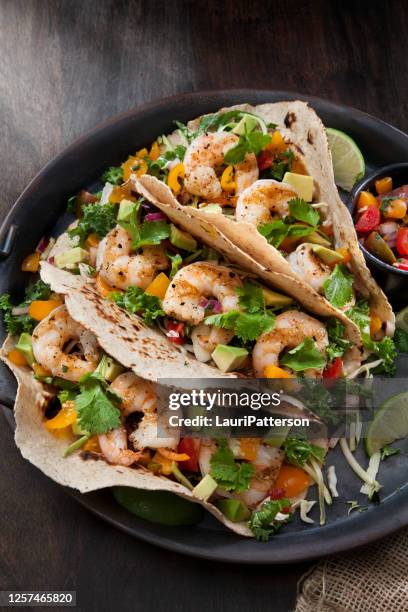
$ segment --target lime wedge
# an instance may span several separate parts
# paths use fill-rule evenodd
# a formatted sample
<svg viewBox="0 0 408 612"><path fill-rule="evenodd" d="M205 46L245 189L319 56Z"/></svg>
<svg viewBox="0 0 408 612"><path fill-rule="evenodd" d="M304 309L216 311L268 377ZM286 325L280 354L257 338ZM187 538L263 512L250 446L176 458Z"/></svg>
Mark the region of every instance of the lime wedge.
<svg viewBox="0 0 408 612"><path fill-rule="evenodd" d="M396 327L397 327L404 330L404 331L408 332L408 306L407 306L396 315Z"/></svg>
<svg viewBox="0 0 408 612"><path fill-rule="evenodd" d="M332 156L332 160L335 180L336 185L347 191L351 190L355 183L363 177L365 172L365 164L363 156L359 148L353 139L343 132L333 128L326 128L327 135Z"/></svg>
<svg viewBox="0 0 408 612"><path fill-rule="evenodd" d="M408 392L404 392L395 395L386 400L380 407L375 414L373 419L368 428L365 443L366 450L369 456L380 450L380 449L396 440L408 437Z"/></svg>

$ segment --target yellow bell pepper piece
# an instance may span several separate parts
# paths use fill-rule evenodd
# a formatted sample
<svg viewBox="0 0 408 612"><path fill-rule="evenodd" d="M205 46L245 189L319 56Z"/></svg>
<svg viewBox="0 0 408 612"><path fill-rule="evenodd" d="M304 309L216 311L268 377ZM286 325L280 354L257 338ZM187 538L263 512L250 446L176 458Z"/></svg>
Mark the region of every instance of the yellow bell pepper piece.
<svg viewBox="0 0 408 612"><path fill-rule="evenodd" d="M82 448L82 450L89 452L97 452L95 453L101 452L100 446L99 444L98 437L95 435L89 438Z"/></svg>
<svg viewBox="0 0 408 612"><path fill-rule="evenodd" d="M173 167L170 171L167 178L167 183L170 188L176 196L180 192L181 186L179 182L179 179L184 177L185 172L183 163L180 163Z"/></svg>
<svg viewBox="0 0 408 612"><path fill-rule="evenodd" d="M340 247L336 249L336 252L342 256L343 258L343 263L349 263L351 259L351 254L349 250L345 247Z"/></svg>
<svg viewBox="0 0 408 612"><path fill-rule="evenodd" d="M102 297L106 297L114 290L99 274L96 278L96 281L95 285L97 290L100 294Z"/></svg>
<svg viewBox="0 0 408 612"><path fill-rule="evenodd" d="M406 202L402 199L396 199L390 201L389 205L385 208L384 214L387 218L402 219L406 216L407 210L407 206Z"/></svg>
<svg viewBox="0 0 408 612"><path fill-rule="evenodd" d="M109 199L110 203L118 204L124 199L130 200L135 202L137 198L131 194L129 188L125 188L121 186L115 186L112 190ZM139 163L139 161L136 162Z"/></svg>
<svg viewBox="0 0 408 612"><path fill-rule="evenodd" d="M160 455L169 460L178 462L181 461L186 461L190 459L189 455L185 453L178 453L171 450L164 448L162 448L157 451Z"/></svg>
<svg viewBox="0 0 408 612"><path fill-rule="evenodd" d="M372 312L370 319L370 333L371 337L374 337L376 333L377 333L381 330L382 326L382 322L381 318L377 315L373 313Z"/></svg>
<svg viewBox="0 0 408 612"><path fill-rule="evenodd" d="M85 243L88 248L94 248L98 247L100 240L99 236L97 234L93 233L91 233L87 238Z"/></svg>
<svg viewBox="0 0 408 612"><path fill-rule="evenodd" d="M24 272L29 272L34 273L38 272L40 260L40 252L37 251L27 256L23 261L21 266L21 270Z"/></svg>
<svg viewBox="0 0 408 612"><path fill-rule="evenodd" d="M45 426L49 431L53 430L60 429L70 426L76 422L77 416L77 412L73 401L68 401L63 404L61 409L57 415L53 418L45 422Z"/></svg>
<svg viewBox="0 0 408 612"><path fill-rule="evenodd" d="M24 355L17 349L12 349L8 354L7 356L10 361L15 365L19 366L23 366L28 365L28 363Z"/></svg>
<svg viewBox="0 0 408 612"><path fill-rule="evenodd" d="M256 459L260 444L260 438L240 438L240 452L244 459L249 461L253 461Z"/></svg>
<svg viewBox="0 0 408 612"><path fill-rule="evenodd" d="M152 145L149 154L149 158L153 161L157 160L157 159L160 155L160 148L156 140Z"/></svg>
<svg viewBox="0 0 408 612"><path fill-rule="evenodd" d="M234 180L234 169L232 165L228 165L224 170L221 177L220 181L223 191L234 193L236 188L236 183Z"/></svg>
<svg viewBox="0 0 408 612"><path fill-rule="evenodd" d="M271 137L271 141L268 143L264 149L270 151L277 152L281 152L285 151L288 147L287 148L287 144L281 134L277 129L272 135Z"/></svg>
<svg viewBox="0 0 408 612"><path fill-rule="evenodd" d="M393 187L393 182L392 177L387 176L375 181L375 186L376 190L379 195L391 191Z"/></svg>
<svg viewBox="0 0 408 612"><path fill-rule="evenodd" d="M32 363L32 368L36 376L39 377L43 378L44 377L51 376L51 372L40 364L38 363Z"/></svg>
<svg viewBox="0 0 408 612"><path fill-rule="evenodd" d="M148 156L148 152L147 148L143 148L136 152L136 158L143 159L143 158Z"/></svg>
<svg viewBox="0 0 408 612"><path fill-rule="evenodd" d="M139 177L146 173L148 168L146 161L140 157L130 157L127 161L122 164L123 174L123 178L125 182L130 179L131 174L135 174L138 178ZM148 153L145 148L144 150L146 154L147 157Z"/></svg>
<svg viewBox="0 0 408 612"><path fill-rule="evenodd" d="M365 209L369 206L374 206L378 208L379 208L380 205L377 199L371 192L367 191L361 191L358 198L357 203L357 211L361 211Z"/></svg>
<svg viewBox="0 0 408 612"><path fill-rule="evenodd" d="M284 379L289 378L293 378L293 376L289 373L283 369L277 366L273 365L269 365L265 367L264 372L264 376L267 378Z"/></svg>
<svg viewBox="0 0 408 612"><path fill-rule="evenodd" d="M163 300L170 282L170 280L165 273L161 272L156 276L146 289L145 292L150 295L155 296Z"/></svg>
<svg viewBox="0 0 408 612"><path fill-rule="evenodd" d="M51 299L49 300L35 300L30 304L28 313L30 317L31 317L37 321L40 321L47 317L53 310L62 305L62 301L55 299Z"/></svg>
<svg viewBox="0 0 408 612"><path fill-rule="evenodd" d="M167 476L171 474L172 472L172 460L169 459L165 457L158 451L157 451L154 456L152 460L153 463L156 463L160 465L160 473Z"/></svg>

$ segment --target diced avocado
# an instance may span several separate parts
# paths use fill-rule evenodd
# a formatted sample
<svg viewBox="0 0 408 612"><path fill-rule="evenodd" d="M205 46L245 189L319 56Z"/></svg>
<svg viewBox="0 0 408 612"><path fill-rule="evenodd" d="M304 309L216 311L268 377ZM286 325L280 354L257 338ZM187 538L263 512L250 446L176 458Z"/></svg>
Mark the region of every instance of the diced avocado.
<svg viewBox="0 0 408 612"><path fill-rule="evenodd" d="M87 261L89 256L88 252L80 247L75 247L55 256L55 264L58 268L62 268L83 262Z"/></svg>
<svg viewBox="0 0 408 612"><path fill-rule="evenodd" d="M283 182L288 184L295 188L299 195L299 197L303 198L306 202L311 202L313 198L313 179L311 176L294 173L290 172L286 172L283 178Z"/></svg>
<svg viewBox="0 0 408 612"><path fill-rule="evenodd" d="M217 488L218 486L217 482L212 478L210 474L207 474L194 488L192 491L193 496L201 500L207 501Z"/></svg>
<svg viewBox="0 0 408 612"><path fill-rule="evenodd" d="M211 356L214 361L220 370L225 373L239 369L244 363L249 352L245 349L240 347L235 347L227 345L218 344Z"/></svg>
<svg viewBox="0 0 408 612"><path fill-rule="evenodd" d="M200 210L202 210L208 214L222 214L222 208L220 205L216 204L209 204L204 207L200 208Z"/></svg>
<svg viewBox="0 0 408 612"><path fill-rule="evenodd" d="M311 244L312 249L313 253L317 255L323 262L330 265L338 263L343 261L343 256L335 251L324 246L319 244Z"/></svg>
<svg viewBox="0 0 408 612"><path fill-rule="evenodd" d="M33 353L32 344L32 338L30 334L26 333L22 333L15 347L18 350L24 355L29 365L32 365L35 361Z"/></svg>
<svg viewBox="0 0 408 612"><path fill-rule="evenodd" d="M106 381L112 382L124 371L124 367L116 361L111 357L107 355L107 359L106 368L103 374Z"/></svg>
<svg viewBox="0 0 408 612"><path fill-rule="evenodd" d="M313 232L307 235L307 241L310 243L316 244L329 248L332 246L330 241L322 236L322 234L316 231Z"/></svg>
<svg viewBox="0 0 408 612"><path fill-rule="evenodd" d="M290 297L273 291L266 287L262 287L263 296L265 301L265 306L275 306L284 307L292 304L294 300Z"/></svg>
<svg viewBox="0 0 408 612"><path fill-rule="evenodd" d="M126 222L131 220L132 215L137 207L136 203L129 200L123 199L120 203L117 219L118 222L123 221L121 222Z"/></svg>
<svg viewBox="0 0 408 612"><path fill-rule="evenodd" d="M250 516L251 513L245 504L239 500L233 499L221 499L217 501L216 505L227 518L233 522L239 522L247 520Z"/></svg>
<svg viewBox="0 0 408 612"><path fill-rule="evenodd" d="M252 131L253 131L258 124L257 120L253 117L249 115L244 115L241 119L237 125L236 125L232 131L235 134L239 135L243 135Z"/></svg>
<svg viewBox="0 0 408 612"><path fill-rule="evenodd" d="M263 444L265 444L277 448L279 448L285 440L290 430L290 426L273 426L273 436L271 435L263 439Z"/></svg>
<svg viewBox="0 0 408 612"><path fill-rule="evenodd" d="M170 229L170 242L176 247L189 252L195 251L197 248L197 241L189 234L177 228L175 225L171 224Z"/></svg>
<svg viewBox="0 0 408 612"><path fill-rule="evenodd" d="M83 436L88 434L88 432L87 432L80 427L77 421L75 421L71 426L73 434Z"/></svg>

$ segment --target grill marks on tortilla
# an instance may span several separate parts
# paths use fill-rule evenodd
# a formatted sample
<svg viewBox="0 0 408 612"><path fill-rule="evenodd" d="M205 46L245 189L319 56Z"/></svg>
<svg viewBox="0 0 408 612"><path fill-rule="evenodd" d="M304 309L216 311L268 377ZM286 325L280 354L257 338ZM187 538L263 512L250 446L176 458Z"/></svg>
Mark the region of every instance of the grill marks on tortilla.
<svg viewBox="0 0 408 612"><path fill-rule="evenodd" d="M294 123L296 122L297 118L295 113L291 111L287 113L284 119L284 123L287 128L291 128Z"/></svg>

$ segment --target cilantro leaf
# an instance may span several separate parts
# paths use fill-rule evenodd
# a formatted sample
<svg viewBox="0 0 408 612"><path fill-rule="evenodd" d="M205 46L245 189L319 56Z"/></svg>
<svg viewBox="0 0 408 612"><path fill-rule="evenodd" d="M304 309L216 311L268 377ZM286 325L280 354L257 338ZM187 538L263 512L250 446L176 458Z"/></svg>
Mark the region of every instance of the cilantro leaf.
<svg viewBox="0 0 408 612"><path fill-rule="evenodd" d="M94 379L80 381L80 392L74 400L78 415L78 423L81 429L91 434L101 434L120 426L121 420L121 414L119 410L104 391L98 381Z"/></svg>
<svg viewBox="0 0 408 612"><path fill-rule="evenodd" d="M353 276L344 265L337 264L328 278L324 281L323 288L325 296L332 305L338 308L341 308L351 301L353 293L352 294Z"/></svg>
<svg viewBox="0 0 408 612"><path fill-rule="evenodd" d="M261 173L261 178L271 178L282 182L285 173L291 170L292 164L294 158L294 154L292 150L288 148L282 153L275 157L274 162L272 166Z"/></svg>
<svg viewBox="0 0 408 612"><path fill-rule="evenodd" d="M243 161L247 153L253 153L256 155L271 141L271 137L267 134L263 134L260 132L253 132L247 133L239 137L239 141L234 147L230 148L224 156L225 163L234 165Z"/></svg>
<svg viewBox="0 0 408 612"><path fill-rule="evenodd" d="M245 309L248 313L255 314L255 313L264 312L265 308L265 304L263 292L261 287L247 280L243 281L243 288L239 287L235 290L239 297L239 303L241 307Z"/></svg>
<svg viewBox="0 0 408 612"><path fill-rule="evenodd" d="M173 121L181 133L187 141L189 144L195 137L195 133L190 130L186 125L181 122L177 121Z"/></svg>
<svg viewBox="0 0 408 612"><path fill-rule="evenodd" d="M138 314L144 319L147 325L153 325L157 318L165 316L160 299L158 297L147 294L140 288L135 286L131 286L124 292L111 292L109 296L119 307L124 309L131 314Z"/></svg>
<svg viewBox="0 0 408 612"><path fill-rule="evenodd" d="M399 454L402 450L399 448L395 448L388 446L384 446L381 450L381 461L383 461L392 456Z"/></svg>
<svg viewBox="0 0 408 612"><path fill-rule="evenodd" d="M308 336L305 340L293 349L289 351L280 358L280 363L291 368L293 371L300 372L312 368L321 369L326 364L325 359L322 354L318 349L315 342Z"/></svg>
<svg viewBox="0 0 408 612"><path fill-rule="evenodd" d="M299 467L303 467L310 458L315 458L318 462L323 463L325 456L325 449L316 445L311 444L305 438L287 437L283 443L282 448L285 454L285 460L290 463Z"/></svg>
<svg viewBox="0 0 408 612"><path fill-rule="evenodd" d="M305 223L316 228L319 224L320 220L319 212L303 199L301 198L293 198L288 202L289 210L291 217L297 220Z"/></svg>
<svg viewBox="0 0 408 612"><path fill-rule="evenodd" d="M395 361L397 354L393 340L389 337L384 337L383 339L377 342L372 342L372 350L376 357L383 360L383 361L378 367L373 370L374 373L383 373L387 375L391 376L395 375L396 369Z"/></svg>
<svg viewBox="0 0 408 612"><path fill-rule="evenodd" d="M89 234L94 233L103 238L109 231L115 227L116 223L116 219L117 207L113 204L90 204L83 207L83 216L76 227L68 230L68 234L72 238L78 235L80 243L82 245Z"/></svg>
<svg viewBox="0 0 408 612"><path fill-rule="evenodd" d="M19 315L13 315L12 311L15 306L11 303L11 298L9 294L3 294L0 298L0 310L3 314L3 318L7 331L12 335L19 335L25 332L31 334L38 323L27 314ZM25 308L35 300L47 300L51 294L51 290L49 286L40 279L36 283L26 288L24 299L18 306L20 308Z"/></svg>
<svg viewBox="0 0 408 612"><path fill-rule="evenodd" d="M326 354L330 363L336 358L342 356L345 352L351 345L350 341L344 338L345 326L337 319L332 318L328 323L327 328L329 341L329 345L326 349Z"/></svg>
<svg viewBox="0 0 408 612"><path fill-rule="evenodd" d="M111 166L102 174L101 179L103 182L107 182L115 185L119 184L123 182L123 170L122 166Z"/></svg>
<svg viewBox="0 0 408 612"><path fill-rule="evenodd" d="M283 510L290 509L291 505L290 500L284 498L277 500L269 500L263 503L259 510L254 511L248 523L248 525L258 541L265 542L281 528L284 523L283 521L276 521L274 520L278 513L282 512Z"/></svg>
<svg viewBox="0 0 408 612"><path fill-rule="evenodd" d="M166 252L166 256L171 260L171 269L169 277L172 279L178 271L180 267L183 262L183 260L180 254L171 254L170 252Z"/></svg>
<svg viewBox="0 0 408 612"><path fill-rule="evenodd" d="M274 220L269 223L266 223L258 227L258 231L266 238L269 243L278 248L284 239L289 236L303 237L308 235L314 231L314 227L297 224L289 224L282 220Z"/></svg>
<svg viewBox="0 0 408 612"><path fill-rule="evenodd" d="M219 486L227 491L234 491L239 493L248 490L251 479L255 473L255 469L253 465L249 463L243 463L236 462L232 451L227 445L225 441L219 441L217 450L212 456L210 460L211 470L210 474L217 482Z"/></svg>
<svg viewBox="0 0 408 612"><path fill-rule="evenodd" d="M396 328L394 336L394 340L395 344L397 350L401 352L406 353L408 352L408 332L401 328Z"/></svg>
<svg viewBox="0 0 408 612"><path fill-rule="evenodd" d="M144 221L140 227L139 232L139 238L133 243L133 247L135 250L144 246L157 245L170 236L170 224L165 221Z"/></svg>
<svg viewBox="0 0 408 612"><path fill-rule="evenodd" d="M272 329L275 322L275 316L271 313L246 313L233 310L226 313L211 315L205 318L204 322L208 325L212 325L226 329L234 330L236 336L245 342L255 340L263 333Z"/></svg>

